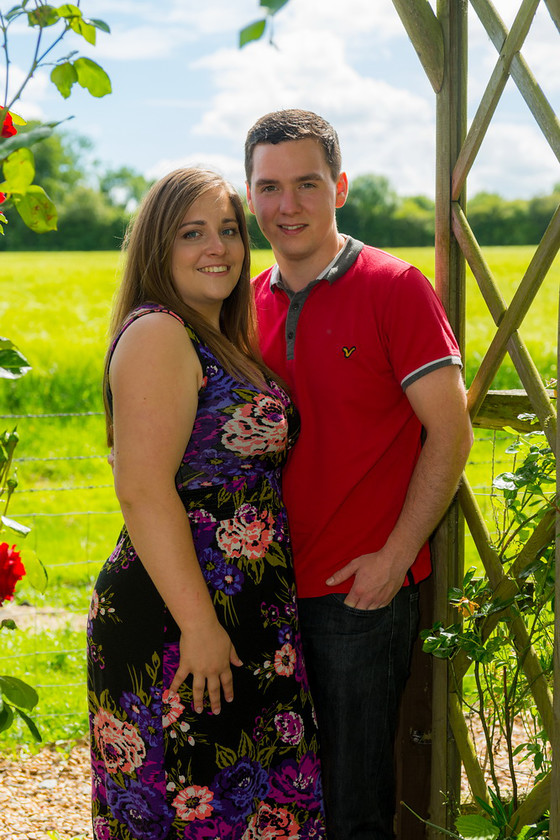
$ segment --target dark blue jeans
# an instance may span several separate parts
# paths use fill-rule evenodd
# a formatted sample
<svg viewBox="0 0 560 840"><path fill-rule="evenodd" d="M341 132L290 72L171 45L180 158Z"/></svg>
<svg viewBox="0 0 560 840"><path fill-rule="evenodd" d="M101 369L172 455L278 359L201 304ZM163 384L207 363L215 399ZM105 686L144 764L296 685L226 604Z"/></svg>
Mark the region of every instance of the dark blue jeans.
<svg viewBox="0 0 560 840"><path fill-rule="evenodd" d="M346 595L336 594L299 600L300 625L309 680L316 708L320 735L328 840L388 840L393 837L393 820L395 811L394 746L400 699L408 675L412 648L418 629L418 585L402 588L388 606L379 610L365 611L343 605Z"/></svg>

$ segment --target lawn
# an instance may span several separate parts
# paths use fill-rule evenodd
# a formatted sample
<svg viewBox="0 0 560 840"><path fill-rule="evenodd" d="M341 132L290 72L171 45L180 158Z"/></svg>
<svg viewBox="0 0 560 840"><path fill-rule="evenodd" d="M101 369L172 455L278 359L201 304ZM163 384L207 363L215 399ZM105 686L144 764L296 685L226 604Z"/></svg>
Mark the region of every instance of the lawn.
<svg viewBox="0 0 560 840"><path fill-rule="evenodd" d="M14 538L24 552L35 551L48 570L49 582L45 594L34 591L25 578L18 587L16 604L26 603L33 617L27 630L1 631L0 672L8 672L41 687L36 719L47 741L71 738L85 732L84 647L83 622L97 570L113 546L121 524L106 454L100 383L110 308L118 277L120 258L118 253L95 252L87 253L2 253L0 315L3 334L12 339L28 357L34 370L18 382L3 382L0 391L0 412L4 415L29 415L3 419L5 429L17 425L21 441L16 452L19 484L9 514L33 529L25 542ZM560 264L557 260L520 332L527 344L544 379L555 376ZM509 468L511 459L503 453L512 437L476 431L477 442L467 471L492 530L491 475ZM467 381L471 379L494 331L473 278L469 273L467 295ZM491 248L484 252L505 300L510 301L533 254L532 248ZM430 278L434 278L434 249L398 249L395 254L416 264ZM516 376L507 358L494 385L503 388L520 387ZM253 271L258 272L273 262L269 250L254 252ZM0 736L1 746L11 746L21 733L17 727ZM476 553L467 537L467 564L476 563ZM45 618L46 609L59 611L54 622Z"/></svg>

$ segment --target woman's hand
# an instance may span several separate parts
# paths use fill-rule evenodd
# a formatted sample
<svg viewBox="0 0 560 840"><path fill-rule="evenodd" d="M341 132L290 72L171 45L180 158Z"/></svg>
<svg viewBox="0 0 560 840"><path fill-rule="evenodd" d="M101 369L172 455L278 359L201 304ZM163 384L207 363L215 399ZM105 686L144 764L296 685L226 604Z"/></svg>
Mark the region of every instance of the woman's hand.
<svg viewBox="0 0 560 840"><path fill-rule="evenodd" d="M179 665L169 689L172 694L176 692L190 673L193 677L193 702L196 713L201 713L203 709L204 693L206 688L213 714L219 714L221 709L221 689L227 702L233 701L233 679L230 665L242 666L242 662L238 656L228 634L217 620L211 620L203 625L198 625L196 629L181 633L180 644L180 660Z"/></svg>

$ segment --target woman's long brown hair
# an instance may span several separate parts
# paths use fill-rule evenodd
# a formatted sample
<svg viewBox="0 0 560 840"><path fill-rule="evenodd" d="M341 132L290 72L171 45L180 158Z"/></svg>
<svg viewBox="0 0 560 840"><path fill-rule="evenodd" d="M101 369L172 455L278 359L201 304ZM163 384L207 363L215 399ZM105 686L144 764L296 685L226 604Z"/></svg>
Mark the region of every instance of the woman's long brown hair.
<svg viewBox="0 0 560 840"><path fill-rule="evenodd" d="M114 301L110 329L110 340L105 360L104 397L108 445L113 444L112 413L109 402L108 379L112 345L130 314L145 303L155 303L170 309L183 318L210 349L229 374L246 380L259 387L265 387L265 376L270 374L260 357L256 337L256 321L250 281L250 255L249 240L242 202L234 188L218 174L208 170L196 168L174 170L151 187L141 204L135 218L129 226L123 245L125 264L122 280ZM232 293L224 301L220 316L220 330L216 329L199 313L186 304L178 294L172 277L171 260L173 247L179 227L192 204L205 193L213 189L222 189L230 198L245 250L245 255L239 279Z"/></svg>

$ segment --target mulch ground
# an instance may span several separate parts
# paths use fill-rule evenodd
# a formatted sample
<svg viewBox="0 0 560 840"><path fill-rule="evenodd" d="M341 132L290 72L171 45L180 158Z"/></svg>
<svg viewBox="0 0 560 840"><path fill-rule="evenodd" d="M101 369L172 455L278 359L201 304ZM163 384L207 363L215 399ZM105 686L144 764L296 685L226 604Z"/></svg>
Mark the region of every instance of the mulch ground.
<svg viewBox="0 0 560 840"><path fill-rule="evenodd" d="M36 754L31 754L22 750L17 759L0 756L0 840L66 840L77 838L88 840L93 838L90 819L90 775L88 746L84 743L78 743L69 750L47 745Z"/></svg>

